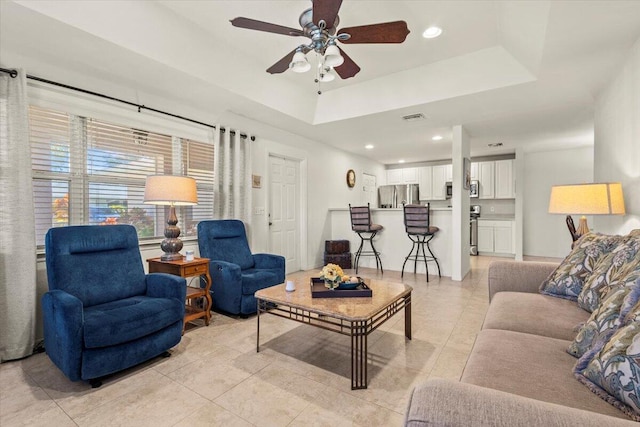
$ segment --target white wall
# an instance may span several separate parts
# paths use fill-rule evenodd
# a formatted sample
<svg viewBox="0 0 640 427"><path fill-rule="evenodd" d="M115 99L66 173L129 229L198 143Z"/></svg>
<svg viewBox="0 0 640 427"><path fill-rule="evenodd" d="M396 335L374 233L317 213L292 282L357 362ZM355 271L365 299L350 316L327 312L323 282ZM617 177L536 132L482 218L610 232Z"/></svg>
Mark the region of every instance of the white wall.
<svg viewBox="0 0 640 427"><path fill-rule="evenodd" d="M622 182L627 214L623 216L599 216L594 219L594 223L599 231L610 233L625 234L633 229L640 228L640 38L630 50L626 61L608 85L597 97L594 122L595 130L595 157L594 174L596 182Z"/></svg>
<svg viewBox="0 0 640 427"><path fill-rule="evenodd" d="M363 181L362 173L376 175L378 185L386 179L384 165L363 157L357 156L283 130L243 117L227 113L223 119L224 124L257 135L256 141L252 143L252 174L262 175L262 189L252 189L254 213L257 207L265 207L265 215L254 215L252 219L251 234L252 251L257 252L268 251L268 169L268 158L271 153L301 161L301 175L304 181L302 191L306 196L306 203L303 197L300 202L305 204L307 235L301 238L306 239L306 248L302 255L306 252L306 259L302 259L301 269L317 268L323 264L324 241L331 239L331 228L329 208L345 208L349 205L366 203L362 185ZM356 186L350 189L346 183L346 172L352 168L356 173ZM352 236L343 236L347 239Z"/></svg>
<svg viewBox="0 0 640 427"><path fill-rule="evenodd" d="M566 225L564 215L549 214L548 209L551 186L554 185L593 182L593 146L574 149L524 153L523 224L523 254L528 256L565 257L569 252L572 240ZM592 218L588 219L589 224L593 225ZM578 217L574 217L577 226Z"/></svg>

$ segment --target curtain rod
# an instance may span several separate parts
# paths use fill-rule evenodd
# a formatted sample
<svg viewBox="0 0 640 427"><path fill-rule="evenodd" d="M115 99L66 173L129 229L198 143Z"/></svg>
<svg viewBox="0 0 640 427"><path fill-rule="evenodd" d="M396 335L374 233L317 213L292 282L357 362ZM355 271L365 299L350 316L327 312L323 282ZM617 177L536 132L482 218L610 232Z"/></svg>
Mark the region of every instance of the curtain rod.
<svg viewBox="0 0 640 427"><path fill-rule="evenodd" d="M99 93L61 83L27 74L26 77L29 79L64 88L106 99L126 104L137 108L139 113L144 109L147 110L200 125L211 128L216 129L216 126L182 116L160 110L140 104L138 104L125 100L113 97ZM0 68L0 71L9 74L11 78L16 78L18 74L18 71L14 69L10 69ZM243 138L247 138L249 136L242 133L239 135ZM219 128L223 133L227 130L223 127ZM255 141L255 136L250 136L251 141ZM234 135L236 133L233 129L230 134Z"/></svg>

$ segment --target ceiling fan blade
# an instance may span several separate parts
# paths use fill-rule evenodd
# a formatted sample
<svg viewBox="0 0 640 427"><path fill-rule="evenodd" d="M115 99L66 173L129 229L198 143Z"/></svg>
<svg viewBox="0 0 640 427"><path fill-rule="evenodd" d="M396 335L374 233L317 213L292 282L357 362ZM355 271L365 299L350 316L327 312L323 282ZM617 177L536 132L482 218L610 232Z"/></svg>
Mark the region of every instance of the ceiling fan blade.
<svg viewBox="0 0 640 427"><path fill-rule="evenodd" d="M323 20L326 24L326 28L332 28L341 6L342 0L313 0L313 10L312 15L314 24L320 26L320 21Z"/></svg>
<svg viewBox="0 0 640 427"><path fill-rule="evenodd" d="M334 68L337 74L343 79L347 79L355 76L361 69L343 50L339 48L341 54L344 59L343 64L339 66Z"/></svg>
<svg viewBox="0 0 640 427"><path fill-rule="evenodd" d="M346 44L369 43L403 43L410 32L405 21L394 21L390 22L352 27L343 28L338 31L338 35L346 33L352 36L346 40L340 40Z"/></svg>
<svg viewBox="0 0 640 427"><path fill-rule="evenodd" d="M267 32L292 36L306 36L302 30L287 27L243 17L237 17L230 21L232 25L236 27Z"/></svg>
<svg viewBox="0 0 640 427"><path fill-rule="evenodd" d="M265 71L271 74L281 73L289 69L289 66L292 60L295 53L298 48L296 48Z"/></svg>

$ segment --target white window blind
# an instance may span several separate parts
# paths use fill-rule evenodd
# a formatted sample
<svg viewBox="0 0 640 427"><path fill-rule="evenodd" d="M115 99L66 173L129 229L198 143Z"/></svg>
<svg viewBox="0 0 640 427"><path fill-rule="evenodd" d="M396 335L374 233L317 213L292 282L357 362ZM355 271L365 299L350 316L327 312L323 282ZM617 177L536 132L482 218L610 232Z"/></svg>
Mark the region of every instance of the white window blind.
<svg viewBox="0 0 640 427"><path fill-rule="evenodd" d="M161 174L187 175L196 179L199 199L199 206L179 208L177 213L183 236L196 235L197 221L213 217L213 149L212 145L82 117L30 107L31 148L34 174L34 192L36 211L36 244L42 245L48 227L84 224L131 224L136 228L141 239L163 236L168 208L143 203L145 179L148 175Z"/></svg>

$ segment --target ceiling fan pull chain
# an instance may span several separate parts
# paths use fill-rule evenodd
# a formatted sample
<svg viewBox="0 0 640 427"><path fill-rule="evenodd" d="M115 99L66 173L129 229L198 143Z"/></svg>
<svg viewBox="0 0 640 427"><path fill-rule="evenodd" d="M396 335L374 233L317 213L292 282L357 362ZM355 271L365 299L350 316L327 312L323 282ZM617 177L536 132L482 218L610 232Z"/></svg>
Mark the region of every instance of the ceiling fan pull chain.
<svg viewBox="0 0 640 427"><path fill-rule="evenodd" d="M317 66L316 69L316 75L315 82L317 83L318 87L317 94L320 95L322 94L321 89L321 82L323 77L324 69L324 58L323 56L319 56L317 52L316 53Z"/></svg>

